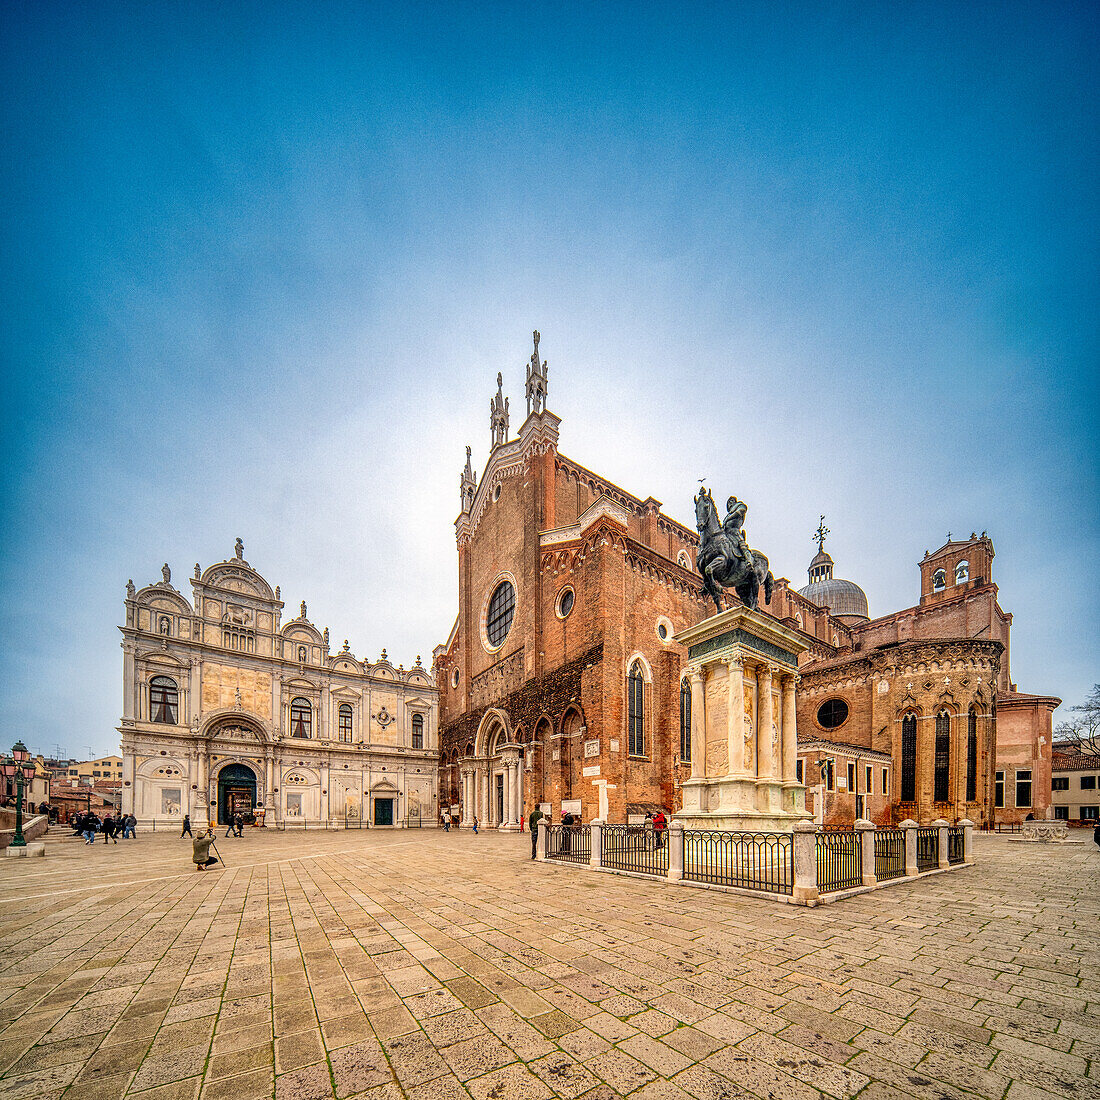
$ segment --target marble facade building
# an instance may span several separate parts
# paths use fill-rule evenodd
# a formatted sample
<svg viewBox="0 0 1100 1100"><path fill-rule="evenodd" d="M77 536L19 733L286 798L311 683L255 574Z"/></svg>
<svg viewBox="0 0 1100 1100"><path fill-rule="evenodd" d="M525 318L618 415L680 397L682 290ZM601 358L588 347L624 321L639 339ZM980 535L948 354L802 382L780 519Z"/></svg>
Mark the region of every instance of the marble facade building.
<svg viewBox="0 0 1100 1100"><path fill-rule="evenodd" d="M144 824L182 819L188 813L194 825L224 821L235 811L254 812L267 823L308 824L333 822L387 826L434 824L437 817L438 694L430 672L418 660L413 668L394 667L384 652L377 662L357 659L346 642L336 654L330 653L329 637L309 620L304 601L297 616L283 623L281 594L243 559L243 545L238 538L234 557L202 571L196 563L189 600L172 584L169 566L163 566L162 579L139 590L128 583L123 634L122 807Z"/></svg>

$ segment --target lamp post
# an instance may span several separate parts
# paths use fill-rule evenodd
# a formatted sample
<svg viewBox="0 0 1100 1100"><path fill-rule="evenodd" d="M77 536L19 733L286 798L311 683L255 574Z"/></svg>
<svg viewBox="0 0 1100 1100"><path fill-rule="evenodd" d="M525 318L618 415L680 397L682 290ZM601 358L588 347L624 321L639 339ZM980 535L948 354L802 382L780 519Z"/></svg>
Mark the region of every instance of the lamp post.
<svg viewBox="0 0 1100 1100"><path fill-rule="evenodd" d="M0 768L8 779L15 778L17 786L16 803L16 825L14 835L10 847L26 847L26 842L22 832L22 814L24 782L29 783L33 780L36 768L30 753L20 740L12 747L12 756L3 758Z"/></svg>

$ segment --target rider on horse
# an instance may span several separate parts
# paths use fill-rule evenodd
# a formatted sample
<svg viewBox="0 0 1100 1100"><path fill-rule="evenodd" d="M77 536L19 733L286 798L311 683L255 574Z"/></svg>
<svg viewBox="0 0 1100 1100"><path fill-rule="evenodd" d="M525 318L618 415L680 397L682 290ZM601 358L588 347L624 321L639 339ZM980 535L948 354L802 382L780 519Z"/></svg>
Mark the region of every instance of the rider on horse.
<svg viewBox="0 0 1100 1100"><path fill-rule="evenodd" d="M727 514L722 526L723 531L735 556L740 558L748 570L753 570L754 562L751 551L744 536L742 527L747 511L747 506L744 502L740 502L735 496L731 496L727 503Z"/></svg>

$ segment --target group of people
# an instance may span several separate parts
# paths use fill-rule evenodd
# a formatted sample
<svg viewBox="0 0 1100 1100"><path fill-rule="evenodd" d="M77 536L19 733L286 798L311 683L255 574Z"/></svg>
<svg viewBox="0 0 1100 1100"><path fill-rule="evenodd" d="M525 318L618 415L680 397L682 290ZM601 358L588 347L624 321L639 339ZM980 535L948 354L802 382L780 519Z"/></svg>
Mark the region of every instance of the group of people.
<svg viewBox="0 0 1100 1100"><path fill-rule="evenodd" d="M94 844L97 833L102 833L105 843L113 842L117 844L120 834L123 839L135 839L137 820L132 814L119 813L116 817L109 812L101 819L92 811L76 814L71 823L74 829L73 836L83 836L86 844Z"/></svg>
<svg viewBox="0 0 1100 1100"><path fill-rule="evenodd" d="M236 813L228 819L225 837L235 836L239 838L243 836L244 818L242 814ZM189 814L185 814L183 819L180 837L188 836L195 840ZM205 831L200 830L200 837L205 836ZM212 827L210 831L213 836Z"/></svg>
<svg viewBox="0 0 1100 1100"><path fill-rule="evenodd" d="M458 816L444 812L441 815L441 823L445 832L449 832L452 825L456 830L460 828L460 820ZM481 823L475 814L472 821L472 830L475 835L477 834Z"/></svg>

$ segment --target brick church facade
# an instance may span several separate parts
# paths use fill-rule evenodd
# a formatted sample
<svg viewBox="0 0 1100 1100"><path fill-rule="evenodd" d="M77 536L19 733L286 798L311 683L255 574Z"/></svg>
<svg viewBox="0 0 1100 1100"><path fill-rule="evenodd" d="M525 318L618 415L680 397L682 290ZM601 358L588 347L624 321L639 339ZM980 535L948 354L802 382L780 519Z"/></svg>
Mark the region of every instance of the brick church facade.
<svg viewBox="0 0 1100 1100"><path fill-rule="evenodd" d="M440 805L485 825L516 829L536 805L558 818L564 810L614 821L680 805L679 785L690 776L690 693L680 675L686 655L672 637L712 613L694 568L698 534L663 513L659 500L634 496L558 452L559 419L546 406L548 378L536 335L527 371L527 416L514 439L501 375L490 410L492 449L479 481L468 458L460 480L461 509L455 525L458 554L458 614L449 637L433 654L440 712ZM1010 616L1000 609L991 575L993 544L984 535L947 543L922 561L919 605L873 620L859 586L833 577L822 526L808 586L796 591L781 577L764 611L800 632L807 647L799 668L797 717L804 782L818 794L819 820L850 823L858 812L879 821L969 817L980 823L1045 816L1050 787L1050 725L1055 699L1017 694L1008 674ZM1013 775L1005 780L998 758L998 707L1008 712ZM1034 806L996 806L1005 791L1024 790Z"/></svg>

